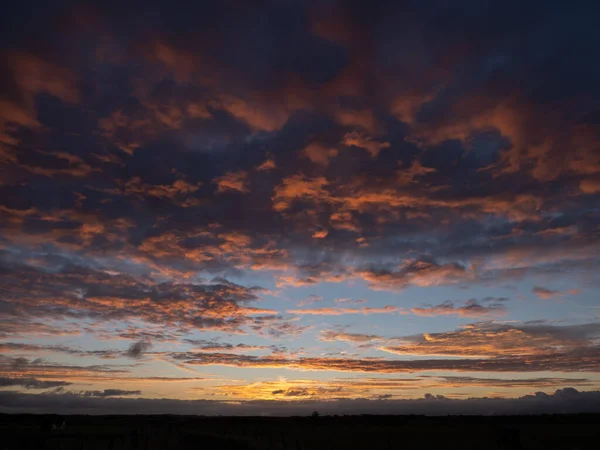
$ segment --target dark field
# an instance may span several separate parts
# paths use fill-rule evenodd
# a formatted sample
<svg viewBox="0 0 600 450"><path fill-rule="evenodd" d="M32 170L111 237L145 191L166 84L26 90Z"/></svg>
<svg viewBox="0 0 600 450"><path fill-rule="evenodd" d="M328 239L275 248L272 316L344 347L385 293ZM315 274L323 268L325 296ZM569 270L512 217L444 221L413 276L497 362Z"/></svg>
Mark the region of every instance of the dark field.
<svg viewBox="0 0 600 450"><path fill-rule="evenodd" d="M330 450L365 449L541 449L561 449L568 450L600 448L597 438L600 434L600 415L571 415L480 417L458 416L437 418L420 416L354 416L270 418L254 417L129 416L74 416L0 415L1 450L50 449L79 450L136 450L261 449L303 450L316 449ZM67 423L64 432L52 431L52 423Z"/></svg>

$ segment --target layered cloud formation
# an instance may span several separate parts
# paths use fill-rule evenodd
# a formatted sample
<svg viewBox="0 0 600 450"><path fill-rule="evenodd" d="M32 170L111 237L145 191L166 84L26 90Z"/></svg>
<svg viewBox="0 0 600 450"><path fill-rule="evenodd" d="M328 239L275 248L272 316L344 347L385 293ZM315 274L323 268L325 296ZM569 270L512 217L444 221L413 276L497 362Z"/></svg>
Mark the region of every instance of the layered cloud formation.
<svg viewBox="0 0 600 450"><path fill-rule="evenodd" d="M246 413L293 400L299 411L321 400L354 401L371 412L375 401L405 401L398 411L416 407L425 394L451 399L494 397L520 398L514 405L534 405L527 395L538 392L534 408L557 408L573 387L596 392L600 384L600 328L597 273L600 268L600 94L595 53L600 40L594 4L552 5L542 2L387 2L342 1L236 2L202 2L183 11L161 1L120 6L60 3L16 6L0 37L0 409L12 410L19 401L37 410L51 410L65 395L86 410L104 405L134 413L153 399L170 411L238 412L223 401L247 401Z"/></svg>

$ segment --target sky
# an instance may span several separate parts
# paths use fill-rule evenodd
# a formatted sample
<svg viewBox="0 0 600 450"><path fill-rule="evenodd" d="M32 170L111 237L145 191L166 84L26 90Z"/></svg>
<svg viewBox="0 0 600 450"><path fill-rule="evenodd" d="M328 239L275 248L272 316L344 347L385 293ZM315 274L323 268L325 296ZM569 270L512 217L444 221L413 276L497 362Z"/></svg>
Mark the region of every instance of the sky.
<svg viewBox="0 0 600 450"><path fill-rule="evenodd" d="M0 26L0 412L161 412L195 414L304 414L316 409L325 412L556 412L600 408L600 77L598 7L594 2L279 0L193 2L185 7L153 0L125 2L25 1L11 5Z"/></svg>

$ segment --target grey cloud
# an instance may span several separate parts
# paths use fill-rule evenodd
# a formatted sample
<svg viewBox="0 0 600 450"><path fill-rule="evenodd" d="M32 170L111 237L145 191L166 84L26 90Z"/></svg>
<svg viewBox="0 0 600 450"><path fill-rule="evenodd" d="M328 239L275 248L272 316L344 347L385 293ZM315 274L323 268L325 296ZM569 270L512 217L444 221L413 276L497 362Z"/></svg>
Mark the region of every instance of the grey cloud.
<svg viewBox="0 0 600 450"><path fill-rule="evenodd" d="M100 414L175 414L208 415L252 415L267 414L283 416L296 415L307 415L316 410L323 414L389 414L466 415L474 414L497 415L520 414L583 413L600 413L600 391L587 391L580 392L572 388L556 390L553 394L537 393L513 399L485 398L472 398L461 400L439 397L434 392L425 398L409 400L378 399L336 400L321 401L312 399L291 402L269 401L246 401L235 404L206 400L136 399L84 396L70 393L37 395L12 392L0 392L0 411L14 413Z"/></svg>
<svg viewBox="0 0 600 450"><path fill-rule="evenodd" d="M372 335L356 334L325 330L321 338L330 341L345 341L360 345L371 345L376 342L380 343L379 349L392 354L429 357L425 359L342 358L323 357L281 358L215 353L173 353L170 357L188 364L205 366L214 365L254 368L287 368L299 370L388 373L402 373L416 371L450 370L464 372L533 372L540 371L577 372L600 372L600 346L596 343L600 332L600 322L575 325L531 324L480 322L463 326L455 331L400 337L383 337Z"/></svg>
<svg viewBox="0 0 600 450"><path fill-rule="evenodd" d="M485 305L483 305L475 299L471 299L464 302L463 306L455 305L455 302L450 301L446 301L438 305L426 305L425 307L417 308L412 308L412 312L417 315L422 316L451 315L455 315L467 317L481 317L499 315L505 315L507 311L504 305L500 302L492 300L487 301Z"/></svg>
<svg viewBox="0 0 600 450"><path fill-rule="evenodd" d="M133 358L141 358L145 352L151 348L152 344L146 341L140 341L131 344L126 352L125 351L126 356Z"/></svg>
<svg viewBox="0 0 600 450"><path fill-rule="evenodd" d="M20 333L36 330L32 319L92 319L97 321L126 320L137 317L151 323L178 322L180 330L186 328L237 330L242 326L253 321L244 308L247 304L259 300L260 287L245 287L217 277L211 282L191 283L187 284L168 282L158 284L146 278L140 278L127 274L111 274L110 271L70 265L64 267L59 271L48 271L42 268L2 263L0 257L0 267L4 268L0 278L0 287L4 287L7 292L1 302L12 307L13 311L2 319L10 324L17 320L21 325Z"/></svg>
<svg viewBox="0 0 600 450"><path fill-rule="evenodd" d="M66 377L70 376L73 372L104 374L123 374L129 371L118 365L86 365L63 364L50 362L40 358L30 359L23 357L6 357L0 353L0 372L9 374L10 375L15 371L26 374L32 374L40 376L45 375L49 370L53 373L61 373L62 376Z"/></svg>
<svg viewBox="0 0 600 450"><path fill-rule="evenodd" d="M111 397L126 396L141 395L143 391L137 390L132 390L110 389L105 389L101 391L96 390L94 391L83 391L77 394L86 397L93 397L106 398Z"/></svg>
<svg viewBox="0 0 600 450"><path fill-rule="evenodd" d="M53 388L71 385L72 383L64 381L40 380L35 378L25 377L0 377L0 387L6 387L21 386L27 389L44 389Z"/></svg>

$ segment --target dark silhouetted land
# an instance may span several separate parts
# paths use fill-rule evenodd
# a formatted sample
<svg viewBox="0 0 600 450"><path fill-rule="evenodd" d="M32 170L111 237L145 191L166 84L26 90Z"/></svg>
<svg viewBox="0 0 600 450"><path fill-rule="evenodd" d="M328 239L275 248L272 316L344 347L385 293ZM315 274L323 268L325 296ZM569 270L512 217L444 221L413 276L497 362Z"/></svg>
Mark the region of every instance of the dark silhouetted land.
<svg viewBox="0 0 600 450"><path fill-rule="evenodd" d="M53 449L76 450L144 450L253 449L302 450L449 449L473 450L477 449L570 450L599 448L600 415L580 415L507 416L495 417L467 416L430 417L422 416L343 416L275 418L267 417L129 416L98 416L0 415L1 450L34 450ZM60 425L65 422L64 430L60 430Z"/></svg>

